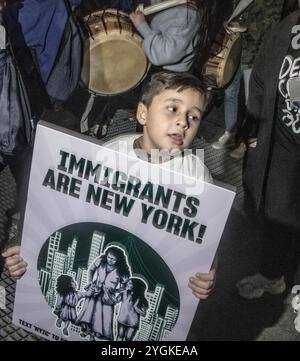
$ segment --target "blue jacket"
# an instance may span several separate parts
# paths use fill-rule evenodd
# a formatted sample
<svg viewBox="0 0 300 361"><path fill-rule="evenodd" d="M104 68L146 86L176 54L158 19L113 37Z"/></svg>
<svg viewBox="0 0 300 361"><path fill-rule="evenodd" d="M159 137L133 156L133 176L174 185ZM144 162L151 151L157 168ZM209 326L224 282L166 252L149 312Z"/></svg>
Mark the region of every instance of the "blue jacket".
<svg viewBox="0 0 300 361"><path fill-rule="evenodd" d="M46 83L53 67L60 44L67 20L68 15L64 0L23 0L13 5L9 6L6 12L6 24L10 32L12 38L11 40L15 47L20 48L26 46L35 50L40 69L42 80ZM71 5L76 8L81 2L81 0L69 0ZM27 63L27 69L30 73L30 62Z"/></svg>
<svg viewBox="0 0 300 361"><path fill-rule="evenodd" d="M133 0L111 0L111 2L110 2L112 7L123 11L128 11L132 10Z"/></svg>

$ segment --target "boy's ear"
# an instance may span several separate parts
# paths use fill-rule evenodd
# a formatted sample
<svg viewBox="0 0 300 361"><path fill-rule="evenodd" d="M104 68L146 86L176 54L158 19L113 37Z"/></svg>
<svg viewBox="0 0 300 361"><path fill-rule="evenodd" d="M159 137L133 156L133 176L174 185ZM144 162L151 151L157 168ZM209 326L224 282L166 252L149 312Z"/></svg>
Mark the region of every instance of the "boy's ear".
<svg viewBox="0 0 300 361"><path fill-rule="evenodd" d="M147 112L148 112L147 108L145 104L141 102L140 101L137 108L137 112L136 117L138 121L141 125L145 126L147 121Z"/></svg>

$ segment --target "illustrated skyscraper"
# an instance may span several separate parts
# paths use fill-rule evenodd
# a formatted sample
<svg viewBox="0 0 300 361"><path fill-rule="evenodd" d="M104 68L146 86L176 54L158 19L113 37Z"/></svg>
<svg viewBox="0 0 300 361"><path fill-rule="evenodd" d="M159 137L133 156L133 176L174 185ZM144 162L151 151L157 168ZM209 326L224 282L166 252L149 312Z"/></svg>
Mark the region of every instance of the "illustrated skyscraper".
<svg viewBox="0 0 300 361"><path fill-rule="evenodd" d="M52 270L53 263L54 257L55 252L58 251L60 243L61 237L61 233L59 232L55 232L55 234L50 236L48 248L47 260L46 265L46 271L51 272Z"/></svg>
<svg viewBox="0 0 300 361"><path fill-rule="evenodd" d="M99 256L102 252L105 239L105 234L101 232L97 231L94 231L93 234L91 244L90 252L88 262L88 267L92 264L95 258Z"/></svg>

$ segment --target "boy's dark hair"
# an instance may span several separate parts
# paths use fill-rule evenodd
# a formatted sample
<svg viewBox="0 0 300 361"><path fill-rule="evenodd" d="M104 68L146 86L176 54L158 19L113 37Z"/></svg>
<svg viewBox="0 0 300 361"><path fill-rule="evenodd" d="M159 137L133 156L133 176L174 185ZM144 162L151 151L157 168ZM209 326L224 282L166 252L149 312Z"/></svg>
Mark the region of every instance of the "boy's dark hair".
<svg viewBox="0 0 300 361"><path fill-rule="evenodd" d="M205 83L189 73L180 73L168 71L164 71L153 74L149 82L145 83L142 90L141 101L146 107L150 106L155 96L159 95L162 91L170 89L175 89L179 92L183 91L187 89L192 89L204 95L207 104L209 96L209 92Z"/></svg>

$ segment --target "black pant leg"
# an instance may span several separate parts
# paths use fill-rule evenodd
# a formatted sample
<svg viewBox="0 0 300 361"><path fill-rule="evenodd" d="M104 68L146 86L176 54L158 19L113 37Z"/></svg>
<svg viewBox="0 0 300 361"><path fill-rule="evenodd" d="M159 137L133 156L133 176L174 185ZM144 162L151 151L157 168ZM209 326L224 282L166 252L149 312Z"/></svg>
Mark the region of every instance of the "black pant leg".
<svg viewBox="0 0 300 361"><path fill-rule="evenodd" d="M32 156L32 149L33 148L29 147L21 152L18 156L10 157L7 161L16 183L16 199L15 208L16 212L20 212L22 222L24 217L26 204L28 186L30 173L30 169Z"/></svg>
<svg viewBox="0 0 300 361"><path fill-rule="evenodd" d="M284 275L287 269L287 263L288 257L292 248L296 235L294 231L290 228L268 220L265 220L264 224L263 239L263 243L261 264L260 273L264 276L270 279L274 279L279 278Z"/></svg>

